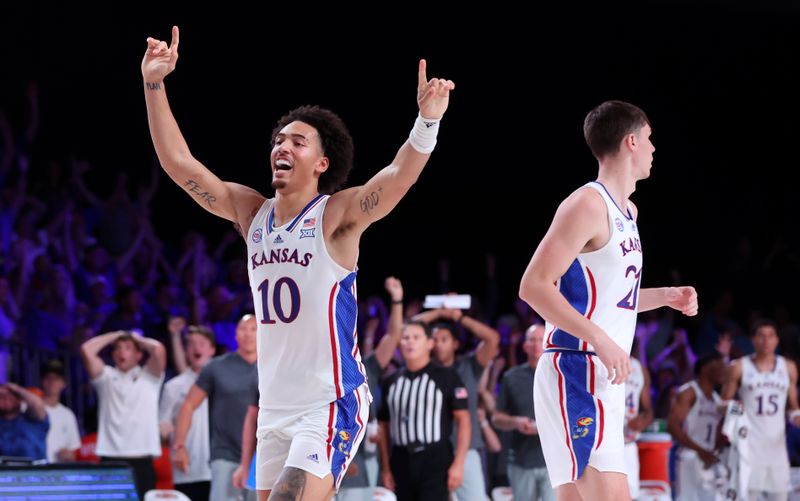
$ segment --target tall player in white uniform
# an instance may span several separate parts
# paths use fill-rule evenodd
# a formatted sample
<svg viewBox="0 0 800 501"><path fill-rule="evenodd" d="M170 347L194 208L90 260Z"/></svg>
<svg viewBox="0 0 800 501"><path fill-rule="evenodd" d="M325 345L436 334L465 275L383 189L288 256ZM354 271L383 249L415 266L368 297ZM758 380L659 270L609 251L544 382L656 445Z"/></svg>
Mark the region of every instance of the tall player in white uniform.
<svg viewBox="0 0 800 501"><path fill-rule="evenodd" d="M668 431L680 445L677 468L677 501L714 501L715 495L711 466L718 461L715 451L718 426L722 417L721 400L714 388L723 383L724 363L721 355L716 353L699 358L694 367L695 379L681 386L670 409L668 420Z"/></svg>
<svg viewBox="0 0 800 501"><path fill-rule="evenodd" d="M790 469L785 434L787 401L790 421L796 426L800 426L800 415L797 392L797 368L795 363L775 353L779 341L775 324L767 319L754 323L751 339L756 351L753 355L740 358L731 363L721 398L726 401L734 398L737 392L751 426L748 437L751 471L748 486L750 500L757 500L762 493L770 500L786 500L790 489Z"/></svg>
<svg viewBox="0 0 800 501"><path fill-rule="evenodd" d="M630 372L629 354L633 337L637 313L668 305L688 315L697 314L697 295L692 287L679 287L640 289L642 274L642 249L636 223L637 210L629 200L637 181L648 178L655 149L650 140L651 127L647 115L636 106L620 101L607 101L589 112L584 122L584 136L599 165L598 179L573 192L558 208L550 228L535 252L522 278L520 294L546 321L545 351L535 377L534 402L541 440L550 478L560 500L585 499L630 499L625 472L623 430L625 412L624 383Z"/></svg>
<svg viewBox="0 0 800 501"><path fill-rule="evenodd" d="M340 119L330 111L305 105L282 117L273 133L270 160L275 198L268 199L252 188L220 180L192 155L168 106L163 80L176 66L179 32L173 27L171 45L149 38L142 66L150 131L160 162L170 177L208 211L238 224L247 242L249 274L259 326L258 353L260 404L258 431L257 487L260 499L272 498L314 500L328 499L334 494L364 434L370 398L356 340L356 264L361 233L372 223L387 215L416 181L434 148L439 121L447 108L452 81L427 77L425 60L419 62L417 97L420 114L410 135L391 163L364 185L335 192L345 180L352 164L352 139Z"/></svg>
<svg viewBox="0 0 800 501"><path fill-rule="evenodd" d="M631 357L631 372L625 384L625 402L624 439L625 447L624 451L628 484L631 498L635 500L639 497L640 489L640 467L638 446L636 442L642 432L653 420L654 416L650 392L650 378L649 371L635 357Z"/></svg>

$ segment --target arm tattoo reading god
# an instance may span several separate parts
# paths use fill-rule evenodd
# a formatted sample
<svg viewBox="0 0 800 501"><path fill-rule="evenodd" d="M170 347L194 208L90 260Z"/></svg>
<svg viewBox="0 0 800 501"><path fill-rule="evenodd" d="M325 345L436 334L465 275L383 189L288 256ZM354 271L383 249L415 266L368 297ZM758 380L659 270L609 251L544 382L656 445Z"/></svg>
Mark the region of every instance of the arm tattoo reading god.
<svg viewBox="0 0 800 501"><path fill-rule="evenodd" d="M184 188L190 193L204 201L211 207L212 203L216 201L216 197L203 189L196 181L190 179L184 184Z"/></svg>
<svg viewBox="0 0 800 501"><path fill-rule="evenodd" d="M379 204L380 196L382 191L382 187L375 191L371 192L365 197L360 201L361 210L366 213L369 214L371 210L375 208Z"/></svg>

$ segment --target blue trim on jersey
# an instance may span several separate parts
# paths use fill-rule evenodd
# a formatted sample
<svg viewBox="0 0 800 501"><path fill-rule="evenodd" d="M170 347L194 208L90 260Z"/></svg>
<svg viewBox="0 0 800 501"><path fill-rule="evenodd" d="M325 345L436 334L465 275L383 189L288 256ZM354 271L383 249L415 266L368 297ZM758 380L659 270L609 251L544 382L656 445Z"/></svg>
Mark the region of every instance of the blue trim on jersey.
<svg viewBox="0 0 800 501"><path fill-rule="evenodd" d="M608 196L614 205L624 217L630 221L633 221L633 216L629 207L626 213L617 205L616 201L605 186L599 181L595 180L593 182L601 186Z"/></svg>
<svg viewBox="0 0 800 501"><path fill-rule="evenodd" d="M559 368L564 375L566 392L566 403L569 435L577 463L577 479L581 476L588 463L597 432L598 420L594 399L587 389L587 357L585 353L576 353L572 355L564 353L558 360Z"/></svg>
<svg viewBox="0 0 800 501"><path fill-rule="evenodd" d="M332 444L331 470L337 489L347 470L343 466L350 456L354 455L357 451L353 446L362 431L363 425L358 423L360 407L358 397L355 391L351 391L336 401L336 417L334 433Z"/></svg>
<svg viewBox="0 0 800 501"><path fill-rule="evenodd" d="M355 343L354 335L357 316L357 301L352 289L358 272L350 272L339 284L339 288L335 300L335 317L342 377L342 394L350 393L363 384L366 380L365 376L361 373L359 365L353 354Z"/></svg>
<svg viewBox="0 0 800 501"><path fill-rule="evenodd" d="M559 289L561 293L573 307L582 315L586 314L589 301L589 290L584 273L583 269L579 261L575 259L565 274L561 277L560 282ZM575 350L579 350L581 341L580 339L560 329L556 328L552 335L551 339L552 344L561 347Z"/></svg>
<svg viewBox="0 0 800 501"><path fill-rule="evenodd" d="M303 218L310 208L321 198L326 195L319 194L307 204L293 220L287 228L287 231L291 232L299 221ZM267 233L270 234L274 231L274 204L273 204L268 214L267 223Z"/></svg>
<svg viewBox="0 0 800 501"><path fill-rule="evenodd" d="M326 195L320 194L309 202L287 228L287 231L291 232L311 208L318 201Z"/></svg>

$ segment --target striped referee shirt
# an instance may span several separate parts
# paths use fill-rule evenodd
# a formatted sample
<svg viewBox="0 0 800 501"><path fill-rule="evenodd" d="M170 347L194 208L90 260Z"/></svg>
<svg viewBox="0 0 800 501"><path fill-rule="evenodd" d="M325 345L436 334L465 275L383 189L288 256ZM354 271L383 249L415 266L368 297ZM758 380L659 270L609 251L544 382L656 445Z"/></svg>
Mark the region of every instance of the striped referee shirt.
<svg viewBox="0 0 800 501"><path fill-rule="evenodd" d="M378 416L380 421L389 421L392 442L393 446L407 446L432 444L449 440L453 427L453 412L457 410L466 410L468 406L468 393L455 369L442 367L434 363L430 363L421 370L413 372L404 367L389 377L384 384L383 389L384 396Z"/></svg>

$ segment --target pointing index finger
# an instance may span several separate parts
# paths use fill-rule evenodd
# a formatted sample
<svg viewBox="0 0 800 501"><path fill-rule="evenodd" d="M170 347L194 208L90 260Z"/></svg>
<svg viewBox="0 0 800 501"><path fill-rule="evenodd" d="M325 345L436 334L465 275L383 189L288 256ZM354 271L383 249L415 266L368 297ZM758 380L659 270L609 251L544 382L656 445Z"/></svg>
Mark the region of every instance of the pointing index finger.
<svg viewBox="0 0 800 501"><path fill-rule="evenodd" d="M426 74L426 59L421 59L419 63L418 80L418 87L421 88L426 85L428 81Z"/></svg>
<svg viewBox="0 0 800 501"><path fill-rule="evenodd" d="M172 29L172 40L170 46L170 48L177 47L179 43L179 30L177 26L173 26Z"/></svg>

